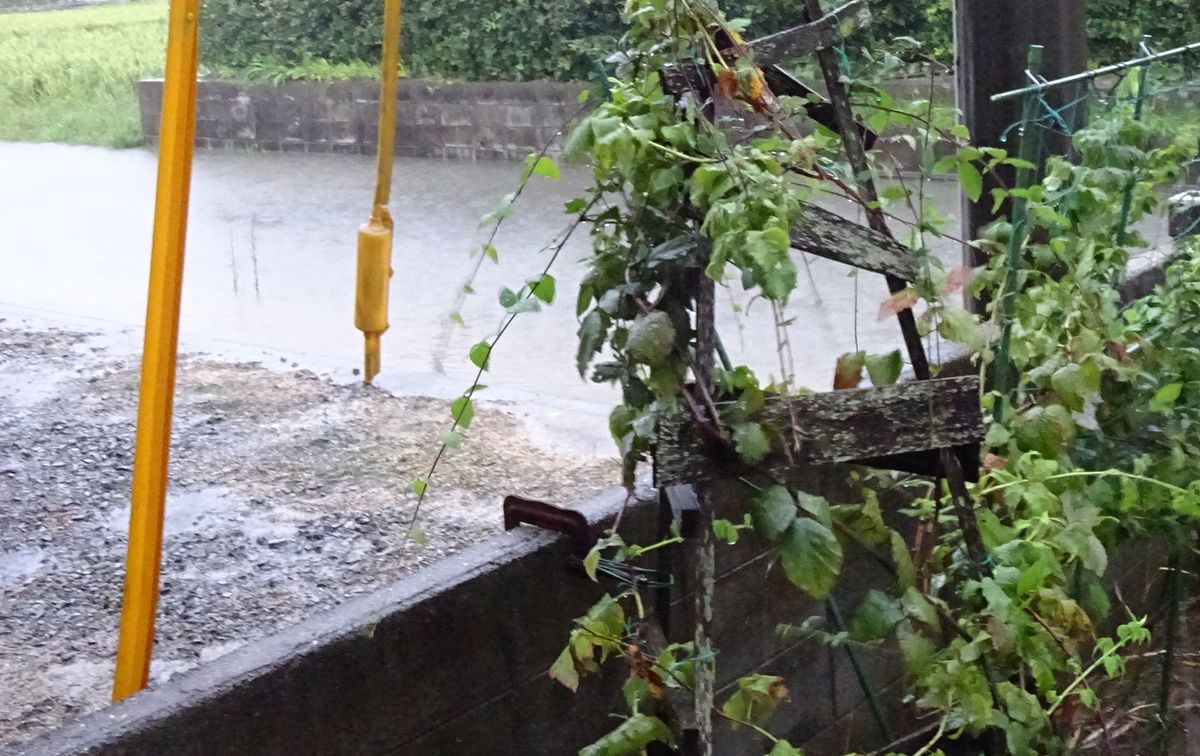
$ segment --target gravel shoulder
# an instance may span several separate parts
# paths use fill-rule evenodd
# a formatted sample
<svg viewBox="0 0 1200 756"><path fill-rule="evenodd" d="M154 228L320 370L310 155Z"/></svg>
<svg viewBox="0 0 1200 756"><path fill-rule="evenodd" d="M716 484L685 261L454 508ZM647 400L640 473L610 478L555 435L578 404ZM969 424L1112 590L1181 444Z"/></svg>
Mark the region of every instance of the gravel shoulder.
<svg viewBox="0 0 1200 756"><path fill-rule="evenodd" d="M303 369L284 372L255 363L232 363L190 354L180 360L157 640L152 678L161 681L351 597L372 590L500 531L500 498L514 492L560 503L578 500L620 479L617 463L535 443L524 424L497 404L480 407L464 445L444 459L417 526L427 542L418 545L403 538L415 501L408 482L427 466L450 417L444 400L394 395L362 385L341 385ZM0 750L55 727L69 716L102 707L108 699L120 606L138 376L136 360L113 354L88 334L60 331L0 327L0 669Z"/></svg>

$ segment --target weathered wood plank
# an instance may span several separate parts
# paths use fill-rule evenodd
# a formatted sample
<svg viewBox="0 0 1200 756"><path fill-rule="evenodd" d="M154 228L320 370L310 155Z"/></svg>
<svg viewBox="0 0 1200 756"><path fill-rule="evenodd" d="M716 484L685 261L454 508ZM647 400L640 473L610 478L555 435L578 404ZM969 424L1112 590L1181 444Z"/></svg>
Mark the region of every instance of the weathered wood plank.
<svg viewBox="0 0 1200 756"><path fill-rule="evenodd" d="M914 281L918 274L910 250L894 240L870 229L812 204L805 206L804 217L791 231L791 245L799 250L869 271L897 277L906 281Z"/></svg>
<svg viewBox="0 0 1200 756"><path fill-rule="evenodd" d="M844 23L851 28L861 28L870 23L870 10L862 0L854 0L839 7L817 20L750 41L748 45L754 53L755 64L761 67L789 62L794 59L835 43L848 30L842 27Z"/></svg>
<svg viewBox="0 0 1200 756"><path fill-rule="evenodd" d="M904 383L889 387L860 389L769 400L761 414L761 421L771 427L785 429L785 440L791 448L790 460L781 450L772 453L760 466L783 475L793 465L858 462L897 455L978 444L985 432L984 419L979 404L979 378L971 376ZM661 487L737 476L749 471L731 452L701 438L685 414L660 424L655 459L655 485Z"/></svg>

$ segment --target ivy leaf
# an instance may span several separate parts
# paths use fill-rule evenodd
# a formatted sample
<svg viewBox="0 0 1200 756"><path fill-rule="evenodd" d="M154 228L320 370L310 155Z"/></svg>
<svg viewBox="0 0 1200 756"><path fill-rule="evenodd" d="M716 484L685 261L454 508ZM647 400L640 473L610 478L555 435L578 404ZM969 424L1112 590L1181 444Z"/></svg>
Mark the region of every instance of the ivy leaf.
<svg viewBox="0 0 1200 756"><path fill-rule="evenodd" d="M483 254L494 263L498 263L498 250L491 244L484 244L482 248Z"/></svg>
<svg viewBox="0 0 1200 756"><path fill-rule="evenodd" d="M625 720L614 730L579 751L579 756L631 756L642 753L651 742L670 743L671 733L668 727L658 718L638 713Z"/></svg>
<svg viewBox="0 0 1200 756"><path fill-rule="evenodd" d="M810 518L798 518L790 527L780 548L781 561L784 571L790 582L813 597L819 599L825 599L833 588L840 570L843 556L841 546L830 529Z"/></svg>
<svg viewBox="0 0 1200 756"><path fill-rule="evenodd" d="M440 439L442 444L451 449L456 449L460 447L462 439L462 433L455 431L443 433Z"/></svg>
<svg viewBox="0 0 1200 756"><path fill-rule="evenodd" d="M733 431L733 439L737 453L748 463L754 464L762 460L770 451L770 443L761 425L753 422L735 424Z"/></svg>
<svg viewBox="0 0 1200 756"><path fill-rule="evenodd" d="M481 341L471 347L469 354L470 362L480 369L486 370L488 366L488 361L491 349L491 345L486 341Z"/></svg>
<svg viewBox="0 0 1200 756"><path fill-rule="evenodd" d="M804 756L802 751L784 740L777 740L772 749L766 756Z"/></svg>
<svg viewBox="0 0 1200 756"><path fill-rule="evenodd" d="M501 290L498 296L498 300L501 307L506 308L511 307L519 301L519 297L515 292L505 286Z"/></svg>
<svg viewBox="0 0 1200 756"><path fill-rule="evenodd" d="M458 426L464 429L469 428L475 412L473 401L468 396L463 396L456 399L451 402L451 417Z"/></svg>
<svg viewBox="0 0 1200 756"><path fill-rule="evenodd" d="M675 341L676 335L675 329L667 313L660 311L655 311L639 317L630 324L628 337L626 343L626 350L633 359L644 364L660 364L670 353Z"/></svg>
<svg viewBox="0 0 1200 756"><path fill-rule="evenodd" d="M536 280L530 283L530 291L533 296L547 304L552 304L555 298L556 286L556 281L554 277L548 273L546 273Z"/></svg>
<svg viewBox="0 0 1200 756"><path fill-rule="evenodd" d="M968 161L960 160L957 169L959 181L965 195L971 202L977 202L982 194L983 184L983 179L978 169Z"/></svg>
<svg viewBox="0 0 1200 756"><path fill-rule="evenodd" d="M797 517L796 506L791 494L787 489L779 485L773 485L754 495L750 504L750 511L755 532L761 538L770 543L777 543Z"/></svg>
<svg viewBox="0 0 1200 756"><path fill-rule="evenodd" d="M893 385L899 378L902 367L902 357L898 349L883 355L865 355L865 367L873 385L878 387Z"/></svg>
<svg viewBox="0 0 1200 756"><path fill-rule="evenodd" d="M414 478L410 484L413 491L418 497L423 496L427 490L428 486L427 482L421 478Z"/></svg>
<svg viewBox="0 0 1200 756"><path fill-rule="evenodd" d="M865 352L855 352L853 353L845 353L838 357L835 368L835 374L833 384L834 390L856 389L862 379L862 372L865 362Z"/></svg>

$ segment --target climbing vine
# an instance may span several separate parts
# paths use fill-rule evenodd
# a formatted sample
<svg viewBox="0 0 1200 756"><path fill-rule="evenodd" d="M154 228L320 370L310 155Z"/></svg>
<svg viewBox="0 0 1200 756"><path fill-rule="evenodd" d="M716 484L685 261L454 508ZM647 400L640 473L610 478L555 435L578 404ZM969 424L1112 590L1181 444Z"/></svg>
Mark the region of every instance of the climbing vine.
<svg viewBox="0 0 1200 756"><path fill-rule="evenodd" d="M705 281L741 287L772 306L781 335L783 307L799 293L792 232L806 223L805 207L820 194L837 194L901 227L921 276L880 304L881 316L913 312L922 337L958 343L986 379L992 374L1001 331L1011 332L1004 358L1017 375L1013 392L983 394L980 409L993 418L967 514L986 554L978 558L944 484L880 473L852 474L853 500L833 502L784 484L762 468L744 478L744 512L711 525L720 542L757 538L796 589L822 601L832 596L847 555L860 552L888 569L893 584L870 591L843 622L834 604L825 617L801 618L778 632L864 649L892 647L904 658L913 709L932 719L921 753L935 752L947 738L976 738L989 753L1063 752L1066 733L1082 724L1107 731L1095 679L1120 675L1129 649L1150 639L1149 620L1113 603L1103 583L1110 549L1148 534L1166 538L1177 552L1187 550L1200 508L1196 420L1200 407L1200 351L1195 347L1200 261L1185 250L1157 293L1125 307L1117 293L1131 250L1144 242L1127 229L1158 206L1157 188L1174 180L1190 149L1180 142L1153 148L1150 132L1120 107L1074 136L1075 158L1050 158L1035 184L995 190L996 208L1014 196L1026 201L1026 232L1016 272L1004 251L1014 224L997 221L977 245L995 253L980 270L946 269L928 247L948 223L924 202L926 179L950 171L971 199L981 199L985 175L1004 165L1035 169L999 147L969 147L966 133L928 101L899 102L871 85L872 67L895 65L888 55L843 73L859 116L879 134L901 127L923 170L867 200L835 134L820 126L802 130L806 101L772 96L748 53L729 59L745 23L726 19L711 0L627 0L619 69L594 109L570 134L566 152L592 166L593 187L565 209L591 236L592 253L575 304L580 323L577 367L583 377L620 386L622 399L608 420L629 488L654 449L661 424L685 416L751 468L786 445L789 431L762 419L766 398L801 393L784 358L779 374L765 379L729 360L716 337L717 365L701 349L695 314ZM695 686L696 664L714 662L691 644L656 644L645 630L644 587L635 577L580 618L549 674L572 691L613 657L626 664L626 719L581 754L628 754L673 738L658 704ZM767 671L742 678L709 715L727 720L775 755L801 752L769 730L771 716L789 696L785 681ZM760 123L748 137L711 118L705 103L670 90L662 73L685 63L704 67L727 103ZM552 260L543 272L499 297L508 315L496 336L471 348L481 378L497 341L517 316L555 300ZM903 357L898 353L844 355L831 367L836 388L895 383L902 375ZM678 534L652 545L630 544L614 527L583 562L594 580L602 565L635 565L650 552L678 544ZM456 445L471 419L479 378L452 407L453 425L442 447ZM981 319L957 302L963 287L993 303ZM908 491L905 510L885 513L879 497L897 487ZM531 159L525 174L557 175L545 156ZM1128 189L1131 214L1121 218L1121 197ZM414 484L423 499L429 475Z"/></svg>

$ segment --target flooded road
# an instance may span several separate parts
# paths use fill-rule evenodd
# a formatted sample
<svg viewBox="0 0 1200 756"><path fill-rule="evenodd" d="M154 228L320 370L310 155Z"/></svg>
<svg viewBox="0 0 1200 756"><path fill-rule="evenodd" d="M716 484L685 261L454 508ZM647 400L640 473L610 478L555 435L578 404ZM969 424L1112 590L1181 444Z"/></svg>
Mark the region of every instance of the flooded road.
<svg viewBox="0 0 1200 756"><path fill-rule="evenodd" d="M352 382L360 359L361 339L352 322L356 228L368 215L374 167L371 158L202 150L196 154L181 327L183 348L244 358L276 357ZM501 314L494 297L501 286L516 287L544 265L544 246L566 226L562 203L581 192L589 177L585 170L565 169L561 181L534 180L497 239L501 264L486 264L462 312L467 327L445 328L455 298L471 266L470 250L483 239L478 219L516 185L518 165L401 159L396 165L392 207L397 229L390 330L383 339L384 369L378 383L393 392L451 396L470 382L469 345L491 334ZM29 316L54 323L118 332L133 328L132 348L144 313L156 162L151 151L4 143L0 154L0 316ZM581 380L573 368L576 324L572 304L588 247L585 233L569 243L554 268L564 303L522 319L508 332L494 359L488 394L524 407L536 404L563 420L580 411L599 422L614 396L609 390ZM856 308L858 344L865 349L890 349L900 343L894 321L878 322L875 315L886 291L881 277L864 275L857 287L844 266L811 257L787 316L794 318L791 337L800 382L814 389L829 389L836 355L855 348ZM747 305L739 291L720 294L721 330L735 359L765 372L778 372L768 308L758 302L738 317L732 303ZM954 185L933 184L942 211L955 213ZM958 248L949 243L941 254L953 260Z"/></svg>
<svg viewBox="0 0 1200 756"><path fill-rule="evenodd" d="M366 219L372 194L373 161L365 157L199 150L196 154L182 313L182 348L237 358L292 363L350 382L361 358L361 337L352 324L356 228ZM396 223L395 275L391 287L391 330L384 336L381 386L395 393L451 397L468 385L474 370L465 357L470 345L492 333L501 315L494 294L503 286L517 287L545 264L544 246L566 226L562 203L582 192L588 171L567 168L558 182L535 178L497 239L501 264L486 263L462 311L467 326L446 328L454 300L471 266L470 250L483 240L478 219L514 188L521 168L513 163L463 163L409 159L396 164L392 210ZM46 144L0 143L0 315L121 334L131 350L138 350L145 301L155 176L154 153ZM495 352L487 397L511 401L519 414L534 413L545 428L609 454L604 421L615 393L580 379L574 368L575 335L574 292L582 275L588 237L581 233L569 243L554 268L562 303L518 320ZM876 312L887 293L881 276L865 275L856 281L842 265L810 257L787 313L798 381L816 391L830 389L836 355L857 348L883 352L901 344L895 320L877 321ZM718 295L719 328L734 359L766 374L779 372L769 309L728 288ZM935 181L927 187L939 211L957 217L957 186ZM958 246L947 241L936 251L952 265L958 259Z"/></svg>

